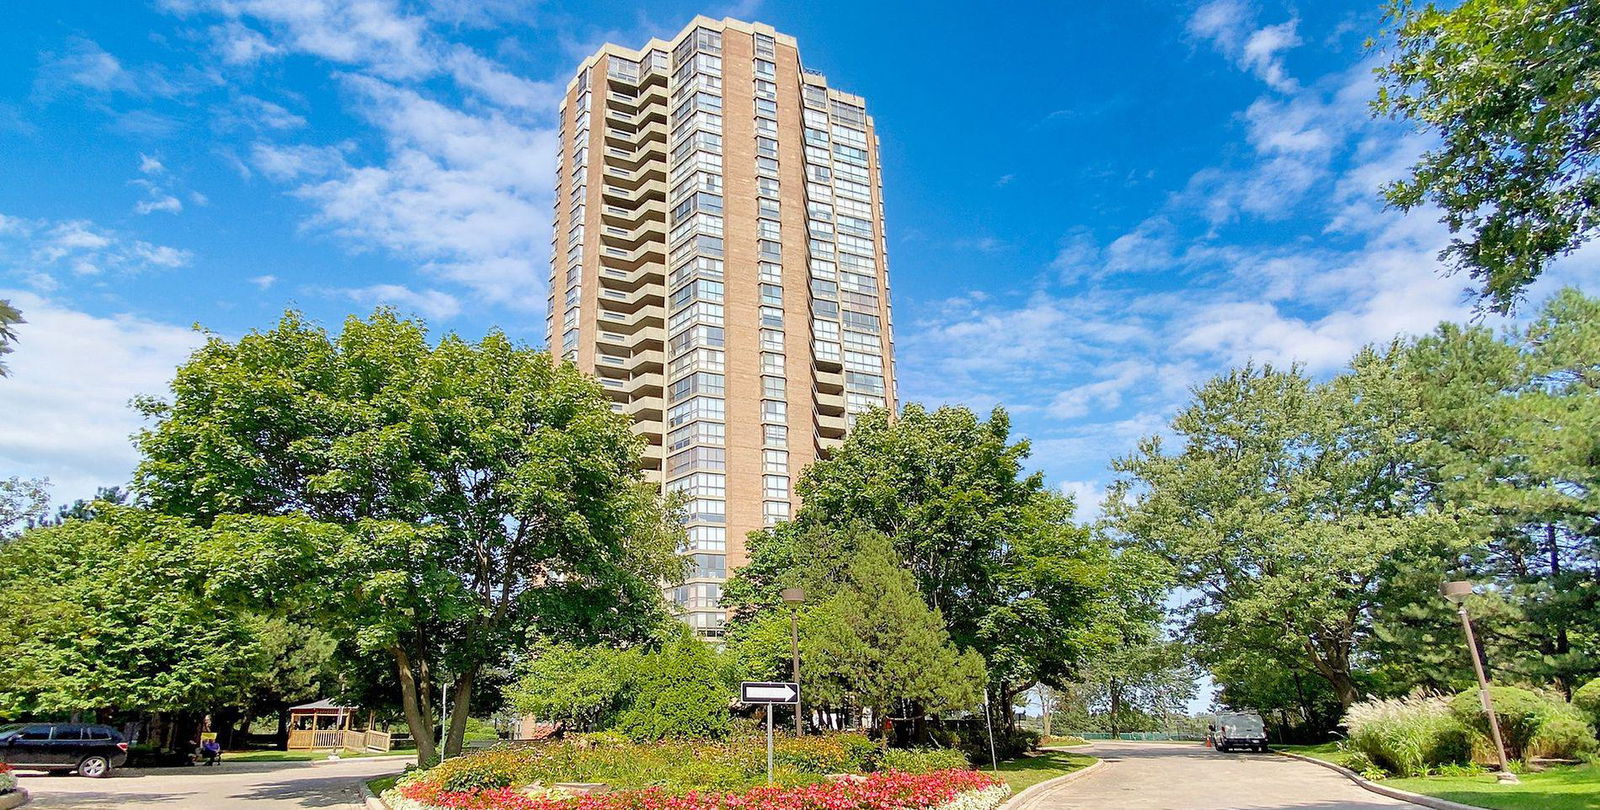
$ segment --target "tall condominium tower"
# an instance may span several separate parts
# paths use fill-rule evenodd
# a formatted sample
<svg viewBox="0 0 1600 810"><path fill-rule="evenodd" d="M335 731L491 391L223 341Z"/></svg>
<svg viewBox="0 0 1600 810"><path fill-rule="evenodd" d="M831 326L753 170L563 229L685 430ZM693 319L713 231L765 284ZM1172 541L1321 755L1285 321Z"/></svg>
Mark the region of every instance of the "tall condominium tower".
<svg viewBox="0 0 1600 810"><path fill-rule="evenodd" d="M607 44L582 63L562 102L547 338L553 350L597 376L648 443L647 473L687 499L685 555L691 559L690 578L669 594L702 635L720 635L722 582L746 560L746 533L788 518L797 506L793 483L805 467L839 445L856 415L875 406L894 406L896 397L877 139L861 98L829 88L824 76L802 67L795 40L764 25L697 17L670 42L656 39L637 50Z"/></svg>

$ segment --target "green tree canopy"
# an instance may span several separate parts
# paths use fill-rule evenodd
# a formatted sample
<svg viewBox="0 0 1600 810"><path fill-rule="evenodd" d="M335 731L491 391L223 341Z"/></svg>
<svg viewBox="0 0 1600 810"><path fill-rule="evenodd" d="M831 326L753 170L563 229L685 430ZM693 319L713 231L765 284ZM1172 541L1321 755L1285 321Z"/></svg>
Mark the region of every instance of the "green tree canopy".
<svg viewBox="0 0 1600 810"><path fill-rule="evenodd" d="M1405 369L1419 395L1424 418L1412 452L1425 463L1424 489L1432 501L1463 514L1471 528L1474 546L1461 561L1460 575L1493 584L1474 604L1494 666L1522 681L1552 685L1569 692L1600 671L1600 588L1595 587L1600 554L1600 349L1600 301L1569 289L1554 295L1526 325L1497 337L1489 328L1445 325L1408 348ZM1399 617L1395 645L1416 649L1430 636L1451 638L1456 632L1453 615L1436 603L1432 612ZM1456 676L1452 681L1417 672L1438 688L1463 688L1470 683L1464 657L1455 649L1434 667L1447 666Z"/></svg>
<svg viewBox="0 0 1600 810"><path fill-rule="evenodd" d="M517 712L534 715L541 721L563 722L582 730L594 730L613 717L624 703L628 683L638 668L638 653L602 646L581 647L568 643L545 643L535 646L518 668L518 679L506 692Z"/></svg>
<svg viewBox="0 0 1600 810"><path fill-rule="evenodd" d="M16 325L26 323L17 309L7 299L0 299L0 377L8 376L9 370L3 360L3 356L14 351L14 345L17 340Z"/></svg>
<svg viewBox="0 0 1600 810"><path fill-rule="evenodd" d="M1171 425L1181 444L1174 454L1158 436L1141 441L1138 452L1113 463L1119 475L1108 499L1110 522L1129 544L1166 562L1177 585L1195 592L1187 607L1187 629L1203 664L1255 660L1257 666L1306 669L1327 682L1342 707L1354 702L1362 691L1357 665L1372 637L1375 609L1394 600L1427 598L1395 589L1418 584L1400 572L1427 571L1433 589L1450 566L1461 535L1454 517L1424 508L1412 485L1416 462L1405 455L1405 438L1417 422L1415 407L1399 370L1399 349L1361 353L1347 374L1317 385L1297 370L1247 367L1218 377L1196 390L1194 403L1179 413Z"/></svg>
<svg viewBox="0 0 1600 810"><path fill-rule="evenodd" d="M207 571L197 550L206 542L206 533L183 520L120 507L108 507L96 522L69 521L57 527L35 529L0 548L0 577L12 595L0 604L0 717L110 710L151 711L201 710L248 690L268 663L259 625L248 614L220 609L206 594Z"/></svg>
<svg viewBox="0 0 1600 810"><path fill-rule="evenodd" d="M627 687L630 692L627 707L616 719L615 729L638 741L683 738L718 738L726 735L730 727L730 708L735 696L715 649L695 637L687 626L679 626L657 650L638 657Z"/></svg>
<svg viewBox="0 0 1600 810"><path fill-rule="evenodd" d="M213 336L177 371L170 403L146 398L139 406L155 424L139 435L138 489L156 509L208 524L232 513L278 519L245 523L230 551L250 572L275 571L288 582L339 583L328 600L328 626L341 638L393 659L402 705L423 760L431 757L435 686L448 677L453 687L446 752L458 752L479 675L531 636L554 635L593 640L647 635L665 616L659 584L681 576L681 561L673 552L680 529L638 467L641 444L592 379L495 331L474 344L451 334L431 345L422 325L381 310L368 319L349 318L337 337L289 312L274 329L230 342Z"/></svg>
<svg viewBox="0 0 1600 810"><path fill-rule="evenodd" d="M1390 185L1385 194L1393 205L1408 210L1432 203L1456 237L1440 258L1480 283L1480 295L1494 312L1507 312L1553 258L1570 253L1592 238L1600 221L1600 54L1600 4L1589 0L1467 0L1451 8L1391 0L1389 62L1377 71L1384 84L1373 107L1377 113L1404 118L1441 139L1439 144L1422 155L1409 178Z"/></svg>
<svg viewBox="0 0 1600 810"><path fill-rule="evenodd" d="M802 635L802 668L806 700L816 705L844 708L872 708L875 717L892 716L904 707L917 706L917 714L969 708L981 702L986 682L983 660L974 650L962 651L951 641L942 616L924 602L911 573L885 537L870 535L859 538L848 565L846 580L836 592L808 613Z"/></svg>
<svg viewBox="0 0 1600 810"><path fill-rule="evenodd" d="M814 594L828 594L844 584L861 536L876 534L888 538L929 607L939 610L954 645L979 651L1004 706L1038 681L1063 682L1094 646L1093 616L1116 597L1108 586L1109 548L1073 522L1071 502L1045 487L1042 476L1021 470L1030 449L1025 441L1011 442L1009 417L1000 408L984 421L965 408L945 407L931 412L913 403L896 418L884 410L862 415L840 449L806 471L797 488L804 502L793 521L751 537L751 560L730 582L723 601L735 610L734 639L748 632L759 615L779 608L781 587L801 584Z"/></svg>

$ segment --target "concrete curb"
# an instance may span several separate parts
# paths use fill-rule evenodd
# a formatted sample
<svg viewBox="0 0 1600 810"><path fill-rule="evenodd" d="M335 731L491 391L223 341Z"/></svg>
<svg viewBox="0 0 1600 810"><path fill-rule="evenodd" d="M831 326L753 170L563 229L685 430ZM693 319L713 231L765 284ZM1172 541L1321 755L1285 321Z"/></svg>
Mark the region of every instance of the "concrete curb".
<svg viewBox="0 0 1600 810"><path fill-rule="evenodd" d="M388 805L379 797L373 793L367 785L365 780L357 782L359 792L367 809L370 810L389 810Z"/></svg>
<svg viewBox="0 0 1600 810"><path fill-rule="evenodd" d="M19 787L14 790L4 794L0 794L0 810L9 810L29 803L31 797L27 789Z"/></svg>
<svg viewBox="0 0 1600 810"><path fill-rule="evenodd" d="M397 754L393 755L362 757L350 757L333 760L325 758L318 760L305 760L301 761L313 765L321 765L345 762L375 762L401 760L415 760L415 754Z"/></svg>
<svg viewBox="0 0 1600 810"><path fill-rule="evenodd" d="M1098 771L1107 764L1105 760L1097 759L1095 762L1079 770L1033 785L1014 795L1000 806L1006 810L1024 810L1040 800L1045 794Z"/></svg>
<svg viewBox="0 0 1600 810"><path fill-rule="evenodd" d="M1370 792L1437 810L1485 810L1477 806L1464 804L1389 787L1366 779L1350 769L1331 762L1288 752L1275 751L1280 755L1297 760L1312 763L1334 771L1345 776L1359 786Z"/></svg>

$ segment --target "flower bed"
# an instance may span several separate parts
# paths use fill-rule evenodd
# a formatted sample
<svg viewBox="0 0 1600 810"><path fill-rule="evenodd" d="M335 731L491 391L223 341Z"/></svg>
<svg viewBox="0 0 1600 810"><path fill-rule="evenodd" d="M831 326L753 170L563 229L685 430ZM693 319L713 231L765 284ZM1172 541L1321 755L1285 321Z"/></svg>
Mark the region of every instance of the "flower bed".
<svg viewBox="0 0 1600 810"><path fill-rule="evenodd" d="M5 763L0 763L0 794L9 793L17 788L17 779L15 774L11 767Z"/></svg>
<svg viewBox="0 0 1600 810"><path fill-rule="evenodd" d="M415 780L385 793L383 798L396 810L928 810L994 810L1011 793L1008 786L986 773L953 769L916 774L893 771L871 773L857 778L792 786L755 787L744 791L725 792L692 790L677 794L658 788L595 794L578 797L540 790L529 796L511 787L481 788L459 791L448 791L431 781Z"/></svg>

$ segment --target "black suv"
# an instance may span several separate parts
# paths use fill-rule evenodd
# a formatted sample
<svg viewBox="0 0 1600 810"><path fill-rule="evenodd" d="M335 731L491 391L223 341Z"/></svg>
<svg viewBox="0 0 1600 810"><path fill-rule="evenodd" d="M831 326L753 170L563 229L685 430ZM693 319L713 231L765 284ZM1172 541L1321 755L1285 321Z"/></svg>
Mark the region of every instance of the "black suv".
<svg viewBox="0 0 1600 810"><path fill-rule="evenodd" d="M54 770L77 770L80 775L100 779L126 762L128 746L120 732L107 726L95 725L38 723L0 726L0 761L21 769Z"/></svg>

